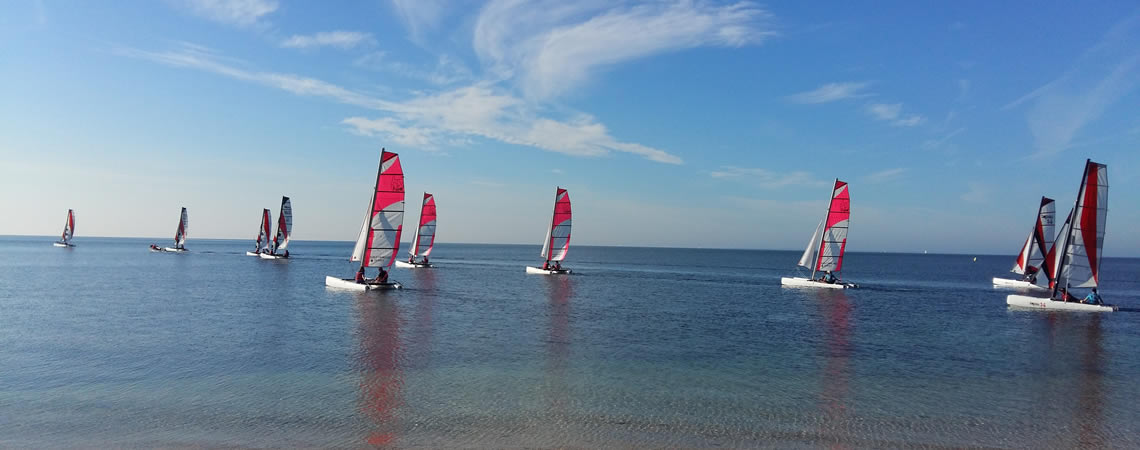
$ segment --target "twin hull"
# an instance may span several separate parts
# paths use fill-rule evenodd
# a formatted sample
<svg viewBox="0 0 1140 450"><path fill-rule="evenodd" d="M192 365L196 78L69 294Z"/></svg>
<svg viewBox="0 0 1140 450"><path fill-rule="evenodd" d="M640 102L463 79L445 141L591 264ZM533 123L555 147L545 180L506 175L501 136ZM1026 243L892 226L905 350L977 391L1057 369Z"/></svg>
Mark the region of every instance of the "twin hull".
<svg viewBox="0 0 1140 450"><path fill-rule="evenodd" d="M1117 309L1115 306L1103 305L1097 305L1060 301L1047 298L1035 297L1015 294L1007 296L1007 304L1012 307L1041 310L1064 311L1105 312L1111 312Z"/></svg>
<svg viewBox="0 0 1140 450"><path fill-rule="evenodd" d="M843 282L829 283L798 277L781 277L781 286L792 287L819 288L830 289L844 289L849 286Z"/></svg>

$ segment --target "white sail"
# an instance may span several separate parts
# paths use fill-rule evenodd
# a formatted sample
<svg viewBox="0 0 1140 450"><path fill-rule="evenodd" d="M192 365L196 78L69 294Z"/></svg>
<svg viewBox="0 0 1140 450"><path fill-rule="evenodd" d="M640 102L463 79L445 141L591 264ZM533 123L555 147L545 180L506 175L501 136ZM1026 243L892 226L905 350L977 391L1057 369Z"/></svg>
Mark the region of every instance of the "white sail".
<svg viewBox="0 0 1140 450"><path fill-rule="evenodd" d="M810 269L814 269L819 247L822 228L824 224L824 220L821 220L811 238L806 248L797 265Z"/></svg>
<svg viewBox="0 0 1140 450"><path fill-rule="evenodd" d="M1087 161L1085 171L1068 231L1059 269L1058 287L1097 287L1099 280L1099 271L1104 239L1104 227L1106 222L1108 185L1106 165Z"/></svg>
<svg viewBox="0 0 1140 450"><path fill-rule="evenodd" d="M1028 267L1035 267L1039 269L1047 269L1052 264L1045 264L1046 255L1052 247L1054 239L1055 201L1046 197L1042 197L1037 216L1034 226L1022 247L1011 271L1018 274L1025 274ZM1046 270L1047 275L1052 271Z"/></svg>

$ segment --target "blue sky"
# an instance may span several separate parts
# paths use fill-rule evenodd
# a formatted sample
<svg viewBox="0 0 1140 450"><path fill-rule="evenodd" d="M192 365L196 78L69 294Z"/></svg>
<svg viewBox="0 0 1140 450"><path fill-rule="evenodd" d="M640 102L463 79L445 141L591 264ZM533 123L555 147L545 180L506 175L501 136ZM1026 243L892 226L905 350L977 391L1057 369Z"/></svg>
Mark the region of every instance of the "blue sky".
<svg viewBox="0 0 1140 450"><path fill-rule="evenodd" d="M172 236L180 205L190 207L192 237L253 238L261 207L276 208L281 194L293 197L297 239L351 240L359 226L381 146L401 154L413 206L424 189L437 195L440 242L540 242L556 185L568 188L575 205L575 244L801 249L825 210L828 185L835 176L851 183L852 200L851 250L1014 253L1028 232L1041 194L1058 199L1059 216L1072 205L1084 159L1107 163L1111 186L1106 254L1133 257L1140 251L1140 238L1128 232L1140 214L1129 193L1140 189L1140 12L1135 2L1098 2L1096 6L1026 2L881 3L874 5L816 3L557 1L420 1L318 2L187 0L96 2L6 1L0 21L0 201L6 211L0 234L54 234L69 207L77 210L78 236ZM418 209L412 206L404 224L412 224Z"/></svg>

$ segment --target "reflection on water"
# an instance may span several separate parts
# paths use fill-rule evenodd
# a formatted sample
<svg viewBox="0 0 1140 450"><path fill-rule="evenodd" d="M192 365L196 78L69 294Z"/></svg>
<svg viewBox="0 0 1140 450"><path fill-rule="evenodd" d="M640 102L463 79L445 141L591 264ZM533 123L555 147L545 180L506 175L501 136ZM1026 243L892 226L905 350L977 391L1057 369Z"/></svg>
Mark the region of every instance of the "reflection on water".
<svg viewBox="0 0 1140 450"><path fill-rule="evenodd" d="M566 421L569 388L566 382L569 355L571 350L570 329L571 299L573 295L573 280L567 276L553 276L548 278L547 288L549 312L549 329L546 341L547 356L545 378L546 394L549 401L549 412L555 420L562 422Z"/></svg>
<svg viewBox="0 0 1140 450"><path fill-rule="evenodd" d="M372 429L368 431L364 441L369 445L383 445L394 444L399 426L397 410L401 403L403 382L401 369L400 318L394 296L367 292L356 295L356 304L360 319L359 323L360 351L359 357L361 374L360 380L361 386L360 411L372 421Z"/></svg>
<svg viewBox="0 0 1140 450"><path fill-rule="evenodd" d="M1103 412L1104 404L1103 381L1103 355L1101 321L1101 314L1094 314L1084 328L1085 332L1085 341L1082 346L1081 364L1078 379L1074 381L1080 385L1077 412L1074 416L1079 421L1078 446L1084 448L1098 448L1105 447L1103 428Z"/></svg>
<svg viewBox="0 0 1140 450"><path fill-rule="evenodd" d="M837 444L844 441L848 411L847 412L850 373L849 362L851 354L850 303L844 290L820 290L813 295L825 321L821 325L824 330L824 366L821 381L821 408L823 413L820 434L833 443Z"/></svg>

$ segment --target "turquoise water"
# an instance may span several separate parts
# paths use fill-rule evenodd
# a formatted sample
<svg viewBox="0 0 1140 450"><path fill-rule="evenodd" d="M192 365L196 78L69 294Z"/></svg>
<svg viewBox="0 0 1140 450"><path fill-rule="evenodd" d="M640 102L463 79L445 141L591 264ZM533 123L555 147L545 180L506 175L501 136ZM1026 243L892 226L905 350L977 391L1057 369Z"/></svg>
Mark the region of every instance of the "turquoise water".
<svg viewBox="0 0 1140 450"><path fill-rule="evenodd" d="M1003 292L991 289L990 277L1008 275L1010 256L851 254L845 276L865 288L842 293L781 289L778 277L791 274L799 252L573 247L566 265L577 272L568 278L525 275L522 266L537 263L538 246L438 245L432 270L393 270L406 290L357 294L325 289L324 275L352 276L351 243L294 242L292 261L267 261L243 255L250 242L191 240L188 255L148 253L146 240L79 238L75 249L53 248L50 238L0 237L0 447L213 446L777 446L782 447L849 446L1140 447L1140 314L1126 311L1104 315L1007 310ZM1140 310L1140 259L1105 259L1101 280L1106 301Z"/></svg>

